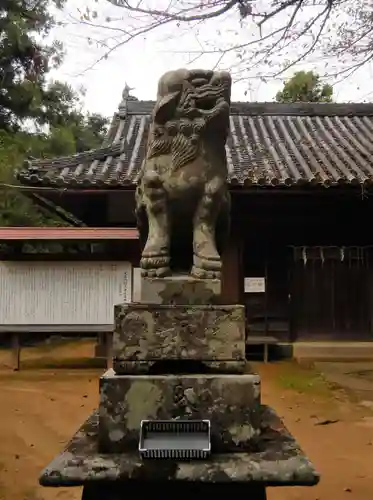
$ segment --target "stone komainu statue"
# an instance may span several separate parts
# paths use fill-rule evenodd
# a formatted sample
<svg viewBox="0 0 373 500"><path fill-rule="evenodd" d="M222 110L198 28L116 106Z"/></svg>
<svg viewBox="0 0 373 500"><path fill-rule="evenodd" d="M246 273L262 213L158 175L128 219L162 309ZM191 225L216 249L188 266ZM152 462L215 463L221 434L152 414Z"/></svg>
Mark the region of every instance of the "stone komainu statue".
<svg viewBox="0 0 373 500"><path fill-rule="evenodd" d="M160 277L170 274L172 265L171 250L173 242L190 242L190 251L193 255L190 274L197 278L220 278L222 264L219 253L229 233L230 200L227 182L227 166L225 146L229 130L229 117L231 86L231 78L228 73L199 70L181 70L166 72L159 81L157 100L152 116L145 158L140 171L136 193L136 214L143 250L140 264L143 276Z"/></svg>

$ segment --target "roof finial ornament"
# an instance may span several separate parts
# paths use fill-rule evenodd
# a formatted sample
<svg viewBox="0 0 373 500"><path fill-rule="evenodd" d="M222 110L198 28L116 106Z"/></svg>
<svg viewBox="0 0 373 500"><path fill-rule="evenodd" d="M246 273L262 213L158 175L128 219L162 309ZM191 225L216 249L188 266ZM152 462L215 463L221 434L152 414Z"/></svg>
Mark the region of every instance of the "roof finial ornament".
<svg viewBox="0 0 373 500"><path fill-rule="evenodd" d="M125 86L122 93L122 101L127 100L130 95L130 91L134 90L134 87L130 87L127 83L128 82L125 82Z"/></svg>
<svg viewBox="0 0 373 500"><path fill-rule="evenodd" d="M132 99L132 95L131 97L130 92L135 89L134 88L129 86L126 81L124 88L122 92L122 100L119 106L119 111L120 115L122 115L126 113L127 109L127 102Z"/></svg>

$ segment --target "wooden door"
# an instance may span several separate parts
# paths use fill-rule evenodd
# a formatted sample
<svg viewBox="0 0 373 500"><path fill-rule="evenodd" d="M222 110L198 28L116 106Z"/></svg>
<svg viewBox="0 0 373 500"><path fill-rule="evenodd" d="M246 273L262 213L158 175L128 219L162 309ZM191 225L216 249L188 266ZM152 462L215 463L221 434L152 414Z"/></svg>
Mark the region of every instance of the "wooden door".
<svg viewBox="0 0 373 500"><path fill-rule="evenodd" d="M279 341L288 342L290 334L289 329L289 311L288 254L289 250L284 246L280 247L278 246L270 248L248 248L245 254L245 277L265 277L265 293L248 293L244 294L244 299L246 308L247 328L249 333L254 336L267 335L276 337Z"/></svg>
<svg viewBox="0 0 373 500"><path fill-rule="evenodd" d="M371 340L370 285L369 259L363 249L353 248L338 249L330 247L326 249L315 248L301 249L295 255L292 270L291 304L292 310L293 340Z"/></svg>

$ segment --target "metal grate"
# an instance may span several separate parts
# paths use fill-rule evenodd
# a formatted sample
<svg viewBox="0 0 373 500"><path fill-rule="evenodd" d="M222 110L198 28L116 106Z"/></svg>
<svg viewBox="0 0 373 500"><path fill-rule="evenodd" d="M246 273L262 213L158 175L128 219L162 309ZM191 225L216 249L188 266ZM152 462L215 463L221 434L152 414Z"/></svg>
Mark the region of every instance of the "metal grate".
<svg viewBox="0 0 373 500"><path fill-rule="evenodd" d="M151 459L175 459L179 460L198 459L204 459L208 457L211 451L210 434L211 425L209 420L181 420L155 421L141 420L140 432L139 451L142 458Z"/></svg>

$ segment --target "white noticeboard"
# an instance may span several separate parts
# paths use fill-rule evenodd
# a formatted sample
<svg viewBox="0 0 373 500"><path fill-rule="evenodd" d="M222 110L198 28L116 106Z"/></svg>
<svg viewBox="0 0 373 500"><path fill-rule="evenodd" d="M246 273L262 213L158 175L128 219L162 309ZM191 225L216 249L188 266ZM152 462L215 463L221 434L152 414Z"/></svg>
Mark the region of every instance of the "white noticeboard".
<svg viewBox="0 0 373 500"><path fill-rule="evenodd" d="M19 262L1 261L0 266L0 325L96 325L113 324L113 308L115 304L132 301L132 267L130 263L121 261L117 262Z"/></svg>
<svg viewBox="0 0 373 500"><path fill-rule="evenodd" d="M265 291L265 278L263 277L245 277L244 280L244 292L247 293L264 293Z"/></svg>

